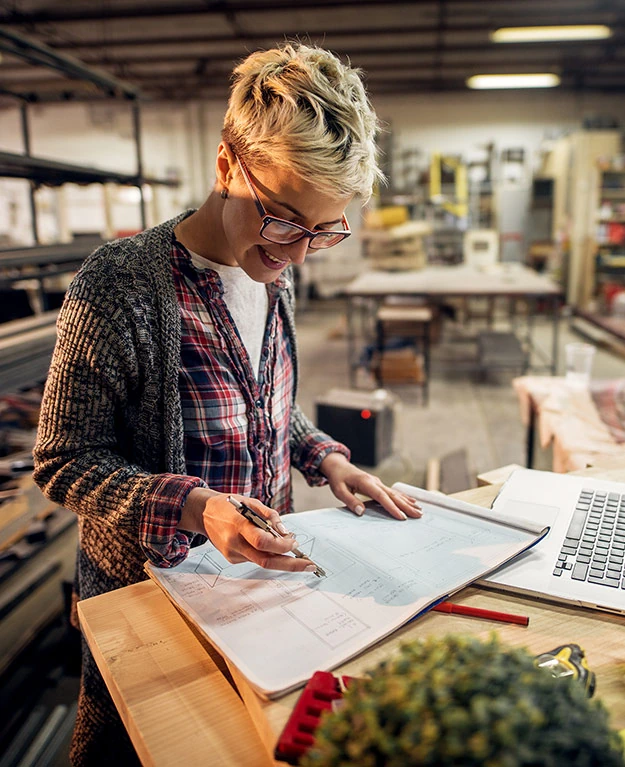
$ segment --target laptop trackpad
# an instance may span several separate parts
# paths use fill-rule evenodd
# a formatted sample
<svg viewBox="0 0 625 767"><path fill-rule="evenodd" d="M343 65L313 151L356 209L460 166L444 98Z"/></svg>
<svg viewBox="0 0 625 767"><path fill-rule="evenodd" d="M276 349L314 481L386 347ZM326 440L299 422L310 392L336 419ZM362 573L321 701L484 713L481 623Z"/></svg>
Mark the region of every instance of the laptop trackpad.
<svg viewBox="0 0 625 767"><path fill-rule="evenodd" d="M540 504L534 502L530 502L511 500L507 500L501 509L496 509L499 515L516 517L528 522L553 528L556 519L560 511L559 507Z"/></svg>
<svg viewBox="0 0 625 767"><path fill-rule="evenodd" d="M510 500L505 502L502 508L497 510L501 516L513 516L537 524L551 527L550 533L542 540L527 551L519 555L510 563L499 569L487 577L487 581L492 581L518 588L540 592L544 592L550 578L559 547L557 543L553 538L555 524L560 511L558 507L526 502ZM561 534L556 531L555 535L559 538Z"/></svg>

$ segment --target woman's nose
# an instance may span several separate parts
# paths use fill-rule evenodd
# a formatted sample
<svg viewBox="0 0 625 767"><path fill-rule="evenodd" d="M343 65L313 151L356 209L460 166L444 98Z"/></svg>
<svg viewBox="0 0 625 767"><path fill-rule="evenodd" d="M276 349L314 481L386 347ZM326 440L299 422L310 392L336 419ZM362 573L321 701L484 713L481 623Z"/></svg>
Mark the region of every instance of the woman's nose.
<svg viewBox="0 0 625 767"><path fill-rule="evenodd" d="M289 258L292 263L299 264L303 264L309 249L309 238L303 238L297 242L287 246L282 247L287 251Z"/></svg>

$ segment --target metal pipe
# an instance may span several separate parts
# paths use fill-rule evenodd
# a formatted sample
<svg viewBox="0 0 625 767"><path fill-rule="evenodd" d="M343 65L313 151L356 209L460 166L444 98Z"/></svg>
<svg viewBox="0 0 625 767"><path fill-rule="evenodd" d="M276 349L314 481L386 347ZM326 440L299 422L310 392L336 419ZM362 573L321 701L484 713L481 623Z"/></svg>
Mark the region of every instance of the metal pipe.
<svg viewBox="0 0 625 767"><path fill-rule="evenodd" d="M137 176L137 183L140 193L140 201L141 221L142 229L147 229L147 220L146 203L143 190L143 183L144 179L143 174L142 153L141 130L141 116L139 103L135 101L132 105L133 134L135 143Z"/></svg>
<svg viewBox="0 0 625 767"><path fill-rule="evenodd" d="M208 134L207 123L207 117L206 113L207 107L206 103L200 103L198 106L198 138L199 158L201 185L201 195L204 200L209 195L208 182L208 174L207 170L209 166L207 146L207 138Z"/></svg>
<svg viewBox="0 0 625 767"><path fill-rule="evenodd" d="M24 102L20 107L20 112L22 135L24 150L24 155L31 157L30 129L29 131L28 112L27 106ZM29 181L29 193L31 216L31 222L32 232L35 244L39 244L38 224L37 220L36 199L35 195L36 189L36 183L33 181Z"/></svg>

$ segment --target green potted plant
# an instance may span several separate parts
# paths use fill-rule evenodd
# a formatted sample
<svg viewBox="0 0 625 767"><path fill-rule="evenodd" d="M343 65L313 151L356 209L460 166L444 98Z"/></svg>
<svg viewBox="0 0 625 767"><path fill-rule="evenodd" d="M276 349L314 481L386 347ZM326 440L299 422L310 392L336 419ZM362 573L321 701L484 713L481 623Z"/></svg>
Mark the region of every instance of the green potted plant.
<svg viewBox="0 0 625 767"><path fill-rule="evenodd" d="M468 637L448 636L404 645L397 655L379 665L367 678L352 681L338 710L323 717L313 747L301 763L306 767L407 767L414 765L481 767L618 767L624 766L623 745L616 731L609 729L607 713L600 703L589 701L582 686L566 679L557 679L534 665L533 658L526 650L503 648L494 635L487 643Z"/></svg>

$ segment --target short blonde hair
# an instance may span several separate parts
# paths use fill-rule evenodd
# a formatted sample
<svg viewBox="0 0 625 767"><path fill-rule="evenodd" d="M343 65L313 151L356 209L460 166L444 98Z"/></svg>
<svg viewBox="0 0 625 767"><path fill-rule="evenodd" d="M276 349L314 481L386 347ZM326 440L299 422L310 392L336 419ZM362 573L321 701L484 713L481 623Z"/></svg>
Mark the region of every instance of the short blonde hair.
<svg viewBox="0 0 625 767"><path fill-rule="evenodd" d="M358 195L368 201L375 182L384 178L378 166L375 138L378 127L378 120L368 98L358 70L344 64L333 54L323 49L298 43L286 43L277 48L252 53L235 68L229 103L224 123L223 138L246 163L263 167L275 165L292 171L326 194L342 196Z"/></svg>

